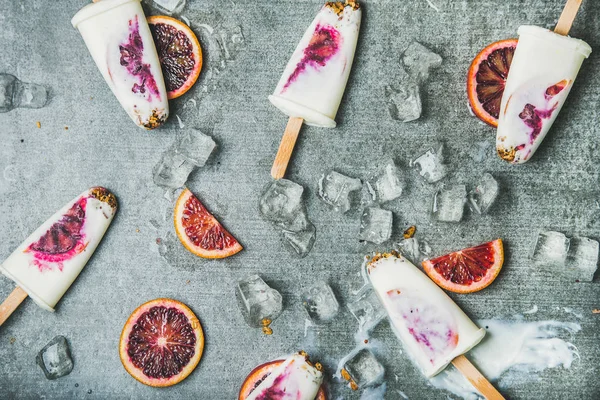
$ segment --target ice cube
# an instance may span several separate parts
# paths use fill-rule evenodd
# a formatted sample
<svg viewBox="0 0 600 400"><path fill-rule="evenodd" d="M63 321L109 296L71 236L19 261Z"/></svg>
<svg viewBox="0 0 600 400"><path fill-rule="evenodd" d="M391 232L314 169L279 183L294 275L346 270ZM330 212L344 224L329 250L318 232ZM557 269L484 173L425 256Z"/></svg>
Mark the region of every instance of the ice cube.
<svg viewBox="0 0 600 400"><path fill-rule="evenodd" d="M161 11L169 15L174 15L172 14L178 13L182 11L186 4L186 0L151 0L150 3Z"/></svg>
<svg viewBox="0 0 600 400"><path fill-rule="evenodd" d="M160 161L155 166L153 170L153 180L156 185L168 189L175 189L184 186L190 174L195 168L194 164L177 154L170 147L162 156Z"/></svg>
<svg viewBox="0 0 600 400"><path fill-rule="evenodd" d="M570 240L563 233L552 231L539 232L533 251L532 256L533 263L540 267L547 267L556 268L560 270L564 268L567 255L570 245Z"/></svg>
<svg viewBox="0 0 600 400"><path fill-rule="evenodd" d="M302 258L306 256L309 253L313 246L316 238L316 230L315 226L311 223L307 221L307 224L305 228L301 230L296 232L292 231L284 230L283 231L284 238L287 244Z"/></svg>
<svg viewBox="0 0 600 400"><path fill-rule="evenodd" d="M176 236L172 232L168 231L162 238L157 238L156 242L158 246L158 251L160 256L170 265L174 266L178 265L178 251L180 247L180 242Z"/></svg>
<svg viewBox="0 0 600 400"><path fill-rule="evenodd" d="M570 244L566 259L566 271L568 276L580 281L590 282L592 281L597 268L599 253L599 245L598 241L584 237L575 237L570 240Z"/></svg>
<svg viewBox="0 0 600 400"><path fill-rule="evenodd" d="M387 85L384 89L384 93L388 110L392 119L404 122L409 122L417 119L421 116L422 110L422 105L419 86L415 79L407 78L401 81L396 85Z"/></svg>
<svg viewBox="0 0 600 400"><path fill-rule="evenodd" d="M475 143L474 147L470 151L470 155L473 159L473 160L477 162L481 162L485 160L489 154L489 150L492 146L491 142L487 141L481 141Z"/></svg>
<svg viewBox="0 0 600 400"><path fill-rule="evenodd" d="M11 110L15 107L13 101L16 83L19 81L15 76L9 74L1 73L0 76L0 112L7 112Z"/></svg>
<svg viewBox="0 0 600 400"><path fill-rule="evenodd" d="M216 146L214 139L198 130L189 130L179 139L175 142L174 147L175 153L182 156L188 162L198 167L203 167Z"/></svg>
<svg viewBox="0 0 600 400"><path fill-rule="evenodd" d="M398 243L399 251L407 258L414 263L418 263L420 260L420 256L421 254L419 246L419 241L415 237L411 238L405 239Z"/></svg>
<svg viewBox="0 0 600 400"><path fill-rule="evenodd" d="M415 41L411 43L404 53L403 60L404 65L412 76L417 78L421 82L426 81L429 77L430 70L441 66L442 62L441 56L431 51L421 44Z"/></svg>
<svg viewBox="0 0 600 400"><path fill-rule="evenodd" d="M444 178L448 172L447 167L444 163L444 159L443 155L444 145L440 143L436 145L410 163L417 169L417 170L422 177L429 183L434 183Z"/></svg>
<svg viewBox="0 0 600 400"><path fill-rule="evenodd" d="M73 363L68 342L64 336L56 336L39 352L36 358L36 362L42 369L47 379L53 380L69 374L73 368Z"/></svg>
<svg viewBox="0 0 600 400"><path fill-rule="evenodd" d="M389 239L391 235L392 229L393 216L391 211L381 209L374 207L368 207L364 209L361 219L360 226L359 239L377 244L381 244Z"/></svg>
<svg viewBox="0 0 600 400"><path fill-rule="evenodd" d="M28 108L40 108L47 104L48 94L47 90L44 86L32 83L23 82L11 74L0 73L0 112L7 112L17 107Z"/></svg>
<svg viewBox="0 0 600 400"><path fill-rule="evenodd" d="M312 322L318 325L332 320L339 313L339 305L334 293L330 286L324 282L319 282L305 291L302 296L302 303L308 315Z"/></svg>
<svg viewBox="0 0 600 400"><path fill-rule="evenodd" d="M406 184L400 170L392 160L385 166L379 176L367 182L369 189L373 196L374 200L381 204L395 199L401 196Z"/></svg>
<svg viewBox="0 0 600 400"><path fill-rule="evenodd" d="M294 232L298 232L306 230L309 223L306 216L304 204L302 198L304 188L300 185L292 181L285 179L280 179L272 182L261 196L259 203L259 208L262 216L267 220L288 231Z"/></svg>
<svg viewBox="0 0 600 400"><path fill-rule="evenodd" d="M462 220L467 194L465 185L460 185L446 186L442 185L436 192L433 200L432 215L437 221L448 222L458 222Z"/></svg>
<svg viewBox="0 0 600 400"><path fill-rule="evenodd" d="M431 254L431 248L427 242L423 240L419 240L413 237L413 238L404 239L400 242L398 244L399 251L407 258L411 261L416 264L420 263L420 262Z"/></svg>
<svg viewBox="0 0 600 400"><path fill-rule="evenodd" d="M494 179L492 175L488 173L484 173L476 188L469 193L468 198L470 208L476 213L481 215L486 213L493 204L498 196L499 190L498 182Z"/></svg>
<svg viewBox="0 0 600 400"><path fill-rule="evenodd" d="M428 242L421 240L419 243L419 250L422 255L426 257L427 257L430 255L431 255L432 250Z"/></svg>
<svg viewBox="0 0 600 400"><path fill-rule="evenodd" d="M323 175L319 181L318 186L318 195L321 200L332 207L337 211L343 213L347 212L351 207L350 193L362 189L361 181L358 179L348 177L335 171L330 171L327 175Z"/></svg>
<svg viewBox="0 0 600 400"><path fill-rule="evenodd" d="M370 350L366 348L363 348L346 361L343 367L357 387L360 388L371 386L382 381L384 376L384 368Z"/></svg>
<svg viewBox="0 0 600 400"><path fill-rule="evenodd" d="M14 106L24 108L40 108L47 104L48 96L47 90L44 86L33 83L20 82L16 86L16 91L14 95Z"/></svg>
<svg viewBox="0 0 600 400"><path fill-rule="evenodd" d="M373 290L370 285L367 285L359 291L355 297L347 306L351 313L358 321L360 330L369 331L375 328L386 316L386 311L382 306L376 294Z"/></svg>
<svg viewBox="0 0 600 400"><path fill-rule="evenodd" d="M266 327L280 315L283 307L282 302L282 297L279 292L271 288L257 275L253 275L238 282L236 293L237 299L243 316L248 325L252 327Z"/></svg>

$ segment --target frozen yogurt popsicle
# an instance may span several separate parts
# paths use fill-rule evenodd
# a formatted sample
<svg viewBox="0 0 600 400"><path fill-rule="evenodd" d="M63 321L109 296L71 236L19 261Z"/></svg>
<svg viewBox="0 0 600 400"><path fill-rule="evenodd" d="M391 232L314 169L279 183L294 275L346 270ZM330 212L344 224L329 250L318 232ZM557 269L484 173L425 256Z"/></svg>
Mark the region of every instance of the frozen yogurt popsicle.
<svg viewBox="0 0 600 400"><path fill-rule="evenodd" d="M315 126L331 128L336 126L335 119L346 85L352 65L359 32L362 12L358 3L353 0L346 0L346 2L328 2L324 5L308 28L291 57L273 93L269 98L270 102L290 118L288 129L292 128L291 124L294 118L297 122L293 127L295 131L292 137L288 137L287 128L276 159L277 164L283 150L287 151L283 172L277 174L272 170L272 175L277 179L283 176L302 122Z"/></svg>
<svg viewBox="0 0 600 400"><path fill-rule="evenodd" d="M514 164L524 163L531 158L548 132L561 109L572 87L582 63L591 54L591 47L584 41L559 34L537 26L521 26L518 30L519 40L513 57L501 102L497 134L497 152L502 159Z"/></svg>
<svg viewBox="0 0 600 400"><path fill-rule="evenodd" d="M97 66L110 88L132 120L139 126L148 129L154 129L165 122L169 113L168 99L161 68L154 42L139 0L101 0L83 7L72 19L71 24L79 30Z"/></svg>
<svg viewBox="0 0 600 400"><path fill-rule="evenodd" d="M295 354L288 358L266 376L262 382L257 386L245 397L245 390L243 387L240 395L240 399L251 400L314 400L316 399L323 381L323 376L321 371L307 360L307 356L303 352Z"/></svg>
<svg viewBox="0 0 600 400"><path fill-rule="evenodd" d="M287 116L304 118L305 124L331 128L336 126L335 117L343 95L353 61L361 20L361 9L356 1L330 2L325 4L305 33L290 59L274 92L268 99Z"/></svg>
<svg viewBox="0 0 600 400"><path fill-rule="evenodd" d="M103 237L117 210L117 201L114 195L103 187L93 187L74 199L50 218L35 231L0 265L0 272L12 280L42 308L53 312L56 304L75 280L88 261Z"/></svg>
<svg viewBox="0 0 600 400"><path fill-rule="evenodd" d="M387 254L374 257L367 266L367 272L372 285L388 314L391 326L402 343L407 354L428 379L440 372L457 357L467 352L481 341L485 334L485 330L476 326L448 295L416 267L403 257L395 254Z"/></svg>

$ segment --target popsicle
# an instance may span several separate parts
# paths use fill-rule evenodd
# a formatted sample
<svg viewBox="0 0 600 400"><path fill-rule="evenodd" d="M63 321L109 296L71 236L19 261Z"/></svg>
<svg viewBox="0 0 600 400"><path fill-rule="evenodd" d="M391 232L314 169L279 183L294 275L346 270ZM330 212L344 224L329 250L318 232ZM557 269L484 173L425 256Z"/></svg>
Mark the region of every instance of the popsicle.
<svg viewBox="0 0 600 400"><path fill-rule="evenodd" d="M0 307L0 325L4 322L22 301L29 295L40 307L53 312L56 304L75 280L90 258L103 237L117 210L117 201L114 195L103 187L93 187L81 194L52 216L26 239L0 266L0 272L15 282L17 287L5 302Z"/></svg>
<svg viewBox="0 0 600 400"><path fill-rule="evenodd" d="M336 126L335 117L341 101L350 72L356 47L362 14L359 4L353 0L343 2L329 2L324 5L305 33L290 59L273 93L269 98L270 102L286 115L290 117L271 172L272 176L276 179L283 177L299 132L303 123L320 127L332 128Z"/></svg>
<svg viewBox="0 0 600 400"><path fill-rule="evenodd" d="M392 329L401 342L407 354L427 378L431 378L447 367L452 362L462 373L465 367L474 370L465 375L484 395L488 394L492 398L503 398L496 390L470 363L463 355L480 342L485 334L485 330L476 326L469 318L452 300L448 295L415 266L399 254L393 253L379 254L372 258L367 265L367 272L370 282L387 312Z"/></svg>
<svg viewBox="0 0 600 400"><path fill-rule="evenodd" d="M309 362L305 353L301 352L289 357L271 372L245 397L244 388L243 387L239 397L248 400L313 400L317 398L323 379L323 374L318 367Z"/></svg>
<svg viewBox="0 0 600 400"><path fill-rule="evenodd" d="M72 25L79 30L90 53L102 75L119 102L134 122L139 126L146 129L154 129L165 122L169 113L168 99L161 68L154 42L139 0L101 0L84 6L71 20Z"/></svg>
<svg viewBox="0 0 600 400"><path fill-rule="evenodd" d="M498 155L507 162L518 164L528 161L535 152L547 134L565 102L583 62L591 54L591 47L584 41L566 36L582 0L569 0L554 32L537 26L522 26L518 29L519 39L510 68L501 102L496 143Z"/></svg>

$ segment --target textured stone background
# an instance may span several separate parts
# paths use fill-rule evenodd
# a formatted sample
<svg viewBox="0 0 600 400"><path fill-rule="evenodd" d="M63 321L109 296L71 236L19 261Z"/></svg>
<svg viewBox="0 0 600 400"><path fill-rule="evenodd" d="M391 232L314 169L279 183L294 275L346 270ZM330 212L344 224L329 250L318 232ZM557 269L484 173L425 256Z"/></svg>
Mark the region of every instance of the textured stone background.
<svg viewBox="0 0 600 400"><path fill-rule="evenodd" d="M571 369L545 370L538 380L503 390L509 398L572 399L599 399L600 317L590 311L600 307L600 286L596 283L570 283L535 270L527 258L535 231L548 228L600 238L598 123L600 51L585 62L569 100L534 159L521 167L508 166L494 155L491 146L484 161L474 161L478 142L494 142L495 132L468 114L464 75L475 53L492 41L515 36L519 24L555 25L564 1L465 1L435 0L439 14L424 1L365 1L362 30L352 73L334 130L303 128L288 177L307 187L308 211L317 228L317 242L308 257L300 260L286 250L277 232L259 217L257 203L287 119L266 101L300 37L320 7L321 1L190 1L183 14L203 40L206 66L199 82L191 92L172 102L170 122L155 132L145 132L131 123L102 79L70 19L86 1L0 0L0 72L11 72L24 81L43 83L51 87L51 103L41 110L18 109L0 116L0 260L6 257L38 225L77 194L93 185L105 185L118 195L121 209L100 248L52 315L27 300L0 329L0 398L159 398L234 399L245 375L257 364L298 349L308 350L331 371L339 358L353 348L356 323L343 304L360 284L358 273L365 252L389 249L409 224L417 224L419 238L428 240L436 255L499 237L505 239L506 263L496 283L480 293L452 297L472 318L501 318L520 313L537 303L540 311L530 319L574 320L574 316L556 311L556 307L570 307L583 315L581 332L572 338L582 357ZM205 261L189 254L175 241L164 259L159 254L156 239L168 237L170 204L152 181L152 169L162 153L181 131L175 113L180 116L186 129L198 128L213 136L220 148L207 167L193 174L188 185L246 247L243 253L223 261ZM205 355L196 371L180 385L160 391L135 382L123 369L116 349L123 324L135 306L157 297L171 297L187 303L202 321L206 337ZM406 195L385 206L394 211L395 229L391 243L376 247L357 241L359 210L343 216L331 211L315 197L317 179L331 168L362 179L389 155L407 170L409 185ZM431 222L427 212L434 188L408 169L408 161L436 140L445 140L451 173L445 181L471 184L486 170L502 183L502 195L488 216L453 225ZM424 91L424 117L406 125L392 120L384 104L383 85L394 82L401 52L415 39L442 55L445 63L433 73ZM284 295L285 311L273 325L274 335L267 337L245 325L234 299L234 282L256 272ZM430 387L401 352L388 324L383 322L373 334L381 343L379 354L387 369L388 399L398 398L396 388L413 399L444 399L448 394ZM320 279L330 280L344 308L335 322L305 337L299 294L304 287ZM70 376L48 382L35 362L36 352L58 333L70 340L76 366ZM219 66L219 50L206 45L203 23L226 33L240 25L245 44L233 51L234 58ZM571 33L600 49L600 4L586 0ZM330 384L334 397L359 398L341 385ZM0 278L0 294L9 295L14 283Z"/></svg>

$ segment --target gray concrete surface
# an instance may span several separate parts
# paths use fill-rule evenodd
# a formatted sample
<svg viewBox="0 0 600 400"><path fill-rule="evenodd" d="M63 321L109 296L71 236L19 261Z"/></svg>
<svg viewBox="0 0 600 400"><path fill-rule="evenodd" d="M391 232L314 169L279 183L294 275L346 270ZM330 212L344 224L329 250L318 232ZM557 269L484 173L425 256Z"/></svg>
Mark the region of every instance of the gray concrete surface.
<svg viewBox="0 0 600 400"><path fill-rule="evenodd" d="M600 307L600 284L564 282L557 276L540 274L527 257L536 230L548 228L600 238L598 122L600 51L587 59L567 103L548 137L530 163L517 167L507 165L490 151L484 160L475 162L476 142L493 142L496 133L468 114L464 75L475 53L492 41L515 36L517 27L525 23L551 27L557 21L564 1L466 1L432 0L441 11L430 8L425 1L364 1L363 26L354 67L334 130L303 128L288 177L307 187L308 211L318 230L313 252L300 260L286 250L277 231L258 216L258 195L269 180L269 170L287 119L266 101L297 42L319 8L321 1L255 1L249 2L189 1L183 13L203 41L206 66L194 90L171 103L171 117L165 127L150 133L139 129L128 119L99 74L70 18L86 1L0 1L0 72L9 72L26 81L44 83L51 88L51 103L39 110L17 109L0 116L0 260L6 257L38 225L70 199L91 185L104 185L118 194L120 211L99 249L52 315L27 300L0 329L0 398L163 398L234 399L245 375L257 364L298 349L307 349L331 371L339 358L354 347L355 321L343 305L360 282L358 271L365 252L389 249L409 224L417 225L418 237L427 239L437 255L499 237L505 240L507 257L502 273L494 284L478 294L452 296L472 318L500 318L518 314L537 304L540 310L532 319L574 320L573 316L558 312L555 307L570 307L582 315L582 331L572 338L581 356L571 369L546 370L535 380L508 388L503 393L514 399L600 399L600 317L590 311ZM427 209L435 186L425 184L411 170L407 195L385 206L396 215L392 242L381 246L363 245L357 239L359 210L342 216L329 210L314 194L320 174L332 168L360 179L372 172L379 159L390 155L408 171L408 161L436 140L445 140L451 170L447 182L472 183L486 170L502 183L502 195L488 216L454 225L431 222ZM170 230L170 204L152 181L152 168L181 130L175 115L179 115L186 129L198 128L213 136L220 148L207 167L192 174L188 185L246 246L240 255L221 261L205 261L189 254L179 245L164 260L159 254L156 240ZM205 356L186 381L167 389L152 389L132 380L120 363L117 347L122 326L134 307L155 297L171 297L187 303L201 319L206 337ZM383 85L394 82L400 54L415 39L443 56L443 66L434 71L424 91L424 117L406 125L392 120L383 102ZM285 311L273 325L274 335L268 337L246 326L234 300L234 282L256 272L284 295ZM388 349L380 354L387 369L388 399L398 399L400 389L411 399L445 399L448 393L431 388L401 353L386 322L373 333ZM321 279L330 280L344 308L334 323L305 338L299 294L303 287ZM68 337L76 366L69 376L48 382L35 362L36 353L58 333ZM600 48L600 4L586 0L571 33L586 40L594 49ZM240 26L245 39L222 65L218 48L208 46L203 23L228 34ZM359 395L329 379L332 398L358 399ZM9 295L14 283L0 278L0 295Z"/></svg>

